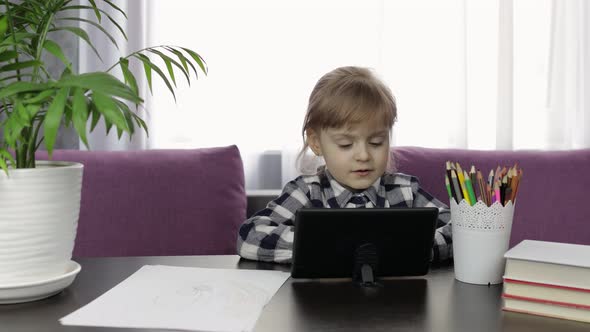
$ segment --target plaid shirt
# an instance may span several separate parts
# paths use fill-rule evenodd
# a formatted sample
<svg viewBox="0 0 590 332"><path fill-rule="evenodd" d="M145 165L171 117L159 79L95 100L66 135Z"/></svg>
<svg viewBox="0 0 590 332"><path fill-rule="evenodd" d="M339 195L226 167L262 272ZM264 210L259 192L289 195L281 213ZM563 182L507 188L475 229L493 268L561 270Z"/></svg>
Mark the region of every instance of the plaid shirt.
<svg viewBox="0 0 590 332"><path fill-rule="evenodd" d="M450 214L447 206L422 189L416 177L400 173L391 174L386 173L370 187L359 193L352 192L345 188L334 179L327 170L323 169L316 175L300 176L286 184L280 196L269 202L266 208L258 212L242 224L239 230L237 248L239 255L247 259L287 263L291 262L294 231L294 221L296 210L305 207L345 208L396 207L439 207L439 212L433 249L433 261L442 261L452 257L452 248Z"/></svg>

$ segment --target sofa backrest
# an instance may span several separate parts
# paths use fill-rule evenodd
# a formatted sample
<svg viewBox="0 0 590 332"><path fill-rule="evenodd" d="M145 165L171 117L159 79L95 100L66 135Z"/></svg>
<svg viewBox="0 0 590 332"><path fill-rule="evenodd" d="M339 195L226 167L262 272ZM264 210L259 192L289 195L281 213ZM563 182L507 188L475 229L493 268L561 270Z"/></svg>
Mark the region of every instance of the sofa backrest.
<svg viewBox="0 0 590 332"><path fill-rule="evenodd" d="M590 244L590 205L588 201L590 182L590 149L563 151L489 151L450 149L433 149L413 147L397 147L392 149L395 160L394 164L399 172L410 174L418 177L423 188L448 205L449 199L444 185L445 161L457 161L466 169L473 164L487 174L491 168L495 169L498 165L507 166L517 163L523 169L523 178L518 190L511 236L510 247L525 239L529 239L582 244Z"/></svg>
<svg viewBox="0 0 590 332"><path fill-rule="evenodd" d="M74 257L174 255L234 254L238 227L245 220L246 210L243 164L237 146L215 148L179 150L95 151L58 150L53 153L53 160L81 162L84 166L82 197ZM48 159L46 153L38 152L38 160Z"/></svg>

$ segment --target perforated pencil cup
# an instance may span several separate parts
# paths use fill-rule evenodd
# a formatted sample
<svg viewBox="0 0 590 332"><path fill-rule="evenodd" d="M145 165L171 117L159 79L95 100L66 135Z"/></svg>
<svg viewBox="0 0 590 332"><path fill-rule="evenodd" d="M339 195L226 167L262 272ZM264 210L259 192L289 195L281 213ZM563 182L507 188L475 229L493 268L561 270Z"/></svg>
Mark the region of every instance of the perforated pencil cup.
<svg viewBox="0 0 590 332"><path fill-rule="evenodd" d="M508 249L514 211L514 206L510 200L504 207L498 201L489 207L480 201L471 207L464 199L458 204L451 199L451 211L455 278L461 282L484 285L501 283L504 271L505 263L504 254Z"/></svg>

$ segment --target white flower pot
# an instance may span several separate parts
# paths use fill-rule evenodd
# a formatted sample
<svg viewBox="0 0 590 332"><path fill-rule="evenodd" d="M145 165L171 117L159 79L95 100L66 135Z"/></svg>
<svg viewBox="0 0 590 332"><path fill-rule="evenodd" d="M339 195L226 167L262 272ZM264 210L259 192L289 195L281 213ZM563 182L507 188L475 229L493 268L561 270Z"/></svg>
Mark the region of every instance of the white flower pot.
<svg viewBox="0 0 590 332"><path fill-rule="evenodd" d="M81 163L49 161L38 161L35 169L10 169L8 177L0 168L0 285L8 285L47 279L64 274L71 259L77 228L80 205L83 167Z"/></svg>

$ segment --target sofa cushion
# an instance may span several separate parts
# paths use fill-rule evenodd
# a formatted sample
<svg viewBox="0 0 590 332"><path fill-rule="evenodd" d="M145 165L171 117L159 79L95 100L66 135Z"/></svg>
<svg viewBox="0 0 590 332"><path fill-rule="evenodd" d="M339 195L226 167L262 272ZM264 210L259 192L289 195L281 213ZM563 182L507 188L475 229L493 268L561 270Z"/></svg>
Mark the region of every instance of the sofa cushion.
<svg viewBox="0 0 590 332"><path fill-rule="evenodd" d="M524 239L528 239L585 244L590 244L590 205L587 200L588 190L590 183L590 149L562 151L490 151L451 149L433 149L413 147L397 147L392 149L395 160L394 165L401 172L416 175L425 189L447 204L449 200L444 183L445 161L457 161L466 169L473 164L487 176L489 170L499 165L513 165L517 163L523 170L523 178L518 190L510 244L512 246Z"/></svg>
<svg viewBox="0 0 590 332"><path fill-rule="evenodd" d="M235 254L237 227L245 220L246 206L243 166L239 151L236 146L183 150L99 151L58 150L54 152L52 160L81 162L84 166L83 185L78 230L74 252L74 257L114 256ZM46 153L38 152L38 160L47 159Z"/></svg>

